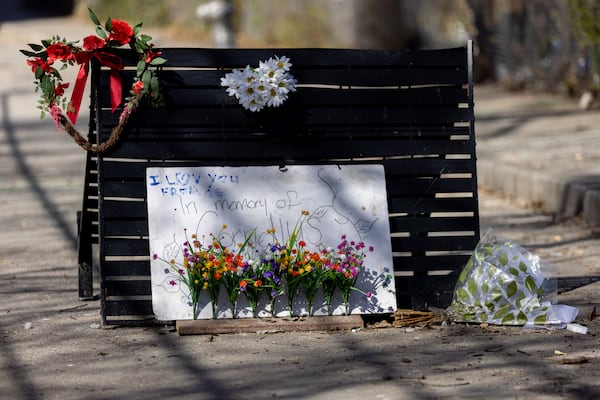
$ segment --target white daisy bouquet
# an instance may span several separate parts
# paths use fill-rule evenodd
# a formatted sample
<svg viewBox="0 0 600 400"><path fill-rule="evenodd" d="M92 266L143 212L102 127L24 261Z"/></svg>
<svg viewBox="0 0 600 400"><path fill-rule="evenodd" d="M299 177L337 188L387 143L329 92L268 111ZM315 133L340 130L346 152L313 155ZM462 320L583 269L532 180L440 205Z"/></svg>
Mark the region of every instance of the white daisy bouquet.
<svg viewBox="0 0 600 400"><path fill-rule="evenodd" d="M229 96L236 97L241 105L246 109L253 112L257 112L261 110L265 107L278 107L287 99L290 92L296 91L296 81L289 71L292 65L286 56L279 57L275 56L270 58L266 61L259 61L259 65L256 69L247 65L243 70L233 69L231 73L226 74L221 80L221 86L225 87Z"/></svg>

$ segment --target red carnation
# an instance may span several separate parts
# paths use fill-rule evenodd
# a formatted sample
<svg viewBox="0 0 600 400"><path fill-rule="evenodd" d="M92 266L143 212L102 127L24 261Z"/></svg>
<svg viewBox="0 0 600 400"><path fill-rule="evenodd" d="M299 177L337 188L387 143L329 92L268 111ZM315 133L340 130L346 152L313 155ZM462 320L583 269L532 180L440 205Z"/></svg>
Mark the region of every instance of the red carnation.
<svg viewBox="0 0 600 400"><path fill-rule="evenodd" d="M132 87L132 89L135 94L139 94L143 91L144 85L142 81L136 81Z"/></svg>
<svg viewBox="0 0 600 400"><path fill-rule="evenodd" d="M48 46L46 50L48 55L47 60L50 65L55 61L59 60L66 61L73 59L73 55L70 47L62 43L55 43Z"/></svg>
<svg viewBox="0 0 600 400"><path fill-rule="evenodd" d="M64 95L65 89L69 87L69 83L60 83L56 86L55 91L55 95L56 97Z"/></svg>
<svg viewBox="0 0 600 400"><path fill-rule="evenodd" d="M90 51L98 49L103 47L105 43L104 39L101 38L97 36L91 35L89 35L83 39L83 49L87 51Z"/></svg>
<svg viewBox="0 0 600 400"><path fill-rule="evenodd" d="M134 34L133 28L126 22L115 18L112 22L112 29L109 36L108 35L107 41L111 41L116 42L120 45L124 45L129 43L131 39Z"/></svg>
<svg viewBox="0 0 600 400"><path fill-rule="evenodd" d="M46 73L52 72L52 68L50 64L38 57L34 59L27 60L27 63L31 68L34 73L36 72L37 68L42 68Z"/></svg>
<svg viewBox="0 0 600 400"><path fill-rule="evenodd" d="M145 58L145 62L148 63L149 63L156 58L162 55L162 52L160 51L156 51L151 48L146 51Z"/></svg>

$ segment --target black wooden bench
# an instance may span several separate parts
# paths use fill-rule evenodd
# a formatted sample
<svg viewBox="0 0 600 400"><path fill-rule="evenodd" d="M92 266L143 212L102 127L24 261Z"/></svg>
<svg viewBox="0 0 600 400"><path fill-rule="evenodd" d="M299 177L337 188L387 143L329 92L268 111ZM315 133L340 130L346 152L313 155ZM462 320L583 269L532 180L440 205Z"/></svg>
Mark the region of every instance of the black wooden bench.
<svg viewBox="0 0 600 400"><path fill-rule="evenodd" d="M398 303L400 307L425 308L430 305L443 307L449 302L456 272L462 268L479 238L479 223L475 149L471 42L464 47L434 50L404 51L373 51L333 49L162 49L168 64L160 74L167 104L164 109L136 112L115 148L103 155L88 155L83 201L79 227L80 297L92 297L93 249L98 248L102 321L106 324L140 325L152 323L152 316L145 172L148 166L203 165L247 166L261 165L382 163L385 168ZM231 69L253 65L274 55L287 56L293 62L292 72L298 81L298 89L283 106L256 114L244 110L219 85L221 77ZM110 111L108 71L95 66L92 75L90 138L102 142L117 123L118 114ZM123 73L125 87L135 73L130 70ZM124 54L125 64L134 67L137 60Z"/></svg>

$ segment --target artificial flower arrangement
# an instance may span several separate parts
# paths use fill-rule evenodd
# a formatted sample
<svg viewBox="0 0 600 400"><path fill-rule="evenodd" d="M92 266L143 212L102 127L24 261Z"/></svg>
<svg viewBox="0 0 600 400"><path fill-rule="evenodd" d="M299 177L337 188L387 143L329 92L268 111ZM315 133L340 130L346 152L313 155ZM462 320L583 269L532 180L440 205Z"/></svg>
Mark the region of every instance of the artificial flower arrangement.
<svg viewBox="0 0 600 400"><path fill-rule="evenodd" d="M256 69L247 65L243 70L233 69L231 73L227 73L221 80L221 86L226 87L226 91L228 95L236 98L243 108L253 112L261 111L265 107L278 107L287 99L290 92L295 92L297 82L290 72L291 64L290 59L284 56L280 57L274 56L265 61L259 61L259 65Z"/></svg>
<svg viewBox="0 0 600 400"><path fill-rule="evenodd" d="M344 235L337 247L324 247L313 251L308 249L306 244L301 238L302 221L310 214L304 211L286 241L280 244L275 237L275 229L268 229L266 233L272 235L274 241L264 249L255 248L251 238L257 233L254 229L236 249L231 249L222 245L220 239L227 227L223 224L223 230L215 235L211 234L201 240L194 234L184 242L181 261L163 259L154 253L153 258L164 262L168 265L164 272L170 276L168 283L172 286L184 285L189 293L189 298L193 311L192 315L195 320L199 311L200 294L203 290L208 293L212 309L212 316L216 319L218 312L217 308L219 293L222 288L226 290L232 314L235 319L238 295L245 295L254 317L258 317L258 305L263 297L268 302L271 315L275 317L274 308L276 300L283 295L287 298L288 315L294 315L294 298L301 292L306 296L308 314L313 316L315 295L321 288L328 316L332 314L332 300L336 291L340 291L345 315L349 314L350 294L355 290L370 299L371 293L362 291L355 286L360 273L364 267L365 256L374 249L361 242L349 241ZM384 288L390 282L391 274L385 277Z"/></svg>
<svg viewBox="0 0 600 400"><path fill-rule="evenodd" d="M123 20L109 18L103 25L92 10L88 9L90 18L95 25L96 35L85 36L81 43L56 36L41 41L41 44L28 44L30 50L20 50L27 58L27 62L35 76L36 91L41 93L39 104L42 119L47 113L51 115L59 130L63 125L67 132L86 150L97 153L105 150L114 144L131 115L145 99L151 107L161 107L162 99L157 70L168 62L159 51L155 50L151 42L152 37L141 33L142 23L132 26ZM122 103L122 85L120 71L124 69L123 60L112 50L124 47L128 47L139 55L136 71L136 76L123 105L119 120L119 125L114 129L110 139L98 146L91 144L76 131L73 126L76 122L92 60L98 61L101 65L110 69L110 85L111 105L113 113ZM65 96L65 91L69 86L69 82L64 82L60 72L76 64L80 66L70 101Z"/></svg>

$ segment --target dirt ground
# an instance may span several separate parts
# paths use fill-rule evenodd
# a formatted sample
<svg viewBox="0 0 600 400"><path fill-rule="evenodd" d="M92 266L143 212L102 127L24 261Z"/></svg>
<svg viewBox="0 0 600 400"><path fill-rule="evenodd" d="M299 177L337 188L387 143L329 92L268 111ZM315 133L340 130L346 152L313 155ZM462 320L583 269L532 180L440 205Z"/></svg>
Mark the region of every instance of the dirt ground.
<svg viewBox="0 0 600 400"><path fill-rule="evenodd" d="M43 258L27 243L3 246L0 317L0 398L13 399L262 399L269 398L292 399L471 399L595 399L600 397L600 381L598 377L600 320L589 318L598 301L598 284L592 284L558 295L558 302L576 306L581 310L577 322L588 326L590 333L583 335L563 329L525 331L519 327L507 327L433 323L425 327L384 327L331 332L255 333L193 336L180 336L172 326L145 328L101 327L97 302L79 302L76 297L76 270L73 263L73 250L68 241L54 241L50 257ZM554 224L551 217L538 214L493 195L481 193L482 226L495 226L497 233L528 244L546 254L561 269L575 262L596 267L598 237L574 220ZM29 249L32 257L7 262L8 251L13 254Z"/></svg>

